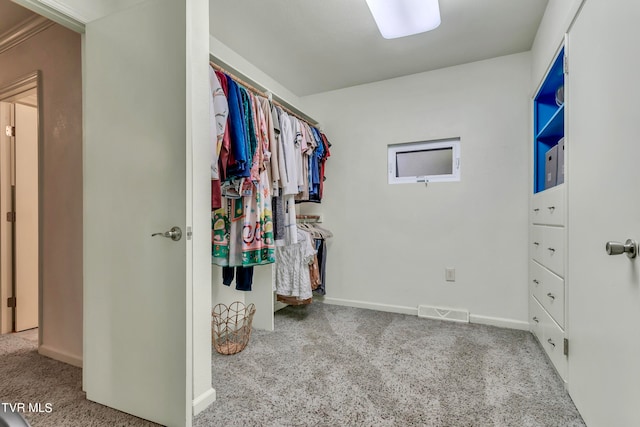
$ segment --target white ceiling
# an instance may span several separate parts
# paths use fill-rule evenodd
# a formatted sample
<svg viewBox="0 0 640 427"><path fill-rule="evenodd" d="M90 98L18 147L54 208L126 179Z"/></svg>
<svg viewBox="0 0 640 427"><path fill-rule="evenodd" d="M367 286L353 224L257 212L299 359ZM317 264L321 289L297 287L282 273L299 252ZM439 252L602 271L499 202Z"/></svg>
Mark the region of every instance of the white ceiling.
<svg viewBox="0 0 640 427"><path fill-rule="evenodd" d="M8 0L0 0L0 36L17 25L29 17L33 15L33 12L15 4Z"/></svg>
<svg viewBox="0 0 640 427"><path fill-rule="evenodd" d="M442 23L435 31L398 39L386 40L380 34L364 0L210 0L210 33L219 40L296 94L302 96L366 83L530 50L548 0L440 0Z"/></svg>
<svg viewBox="0 0 640 427"><path fill-rule="evenodd" d="M382 38L364 0L210 0L210 33L219 40L296 94L302 96L415 73L526 51L530 49L548 0L439 0L443 23L434 31L404 38L389 40ZM133 6L142 0L39 0L59 10L75 10L74 18L86 23L117 10ZM0 35L28 17L33 13L7 0L0 0Z"/></svg>

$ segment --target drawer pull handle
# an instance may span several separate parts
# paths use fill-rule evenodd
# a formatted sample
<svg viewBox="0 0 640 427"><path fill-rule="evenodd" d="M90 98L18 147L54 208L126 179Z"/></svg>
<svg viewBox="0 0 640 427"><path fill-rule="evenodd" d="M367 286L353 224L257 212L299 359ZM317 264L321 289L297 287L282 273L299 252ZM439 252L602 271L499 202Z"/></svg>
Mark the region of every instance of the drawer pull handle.
<svg viewBox="0 0 640 427"><path fill-rule="evenodd" d="M551 338L550 338L546 341L555 348L556 344L553 342Z"/></svg>
<svg viewBox="0 0 640 427"><path fill-rule="evenodd" d="M539 246L539 242L533 242L534 245Z"/></svg>
<svg viewBox="0 0 640 427"><path fill-rule="evenodd" d="M541 210L538 208L533 209L534 212L538 212Z"/></svg>
<svg viewBox="0 0 640 427"><path fill-rule="evenodd" d="M532 319L534 322L539 323L539 319L538 318L534 316Z"/></svg>
<svg viewBox="0 0 640 427"><path fill-rule="evenodd" d="M548 208L552 213L555 209L555 206L549 206Z"/></svg>
<svg viewBox="0 0 640 427"><path fill-rule="evenodd" d="M556 251L554 248L548 247L550 248L546 248L553 253Z"/></svg>
<svg viewBox="0 0 640 427"><path fill-rule="evenodd" d="M555 296L551 293L548 293L547 295L551 300L555 300Z"/></svg>
<svg viewBox="0 0 640 427"><path fill-rule="evenodd" d="M539 283L540 282L536 279L533 279L533 281L537 286Z"/></svg>

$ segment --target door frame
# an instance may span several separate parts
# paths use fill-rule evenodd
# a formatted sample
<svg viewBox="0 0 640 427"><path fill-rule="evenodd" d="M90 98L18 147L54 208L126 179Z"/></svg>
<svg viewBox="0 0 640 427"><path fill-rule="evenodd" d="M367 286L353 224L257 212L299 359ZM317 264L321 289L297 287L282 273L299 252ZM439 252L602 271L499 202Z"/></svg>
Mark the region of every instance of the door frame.
<svg viewBox="0 0 640 427"><path fill-rule="evenodd" d="M42 95L41 72L37 70L23 76L0 88L0 102L11 102L17 95L35 89L37 94L37 111L38 141L37 145L38 155L38 248L37 256L38 272L38 346L42 345L43 327L43 295L42 266L43 262L42 227L43 216L42 207L43 188L44 184L42 171L43 167L43 158L42 154L43 150L42 101ZM6 325L7 320L4 313L0 314L0 331L13 330L15 321L15 311L11 308L12 325ZM1 294L6 295L10 293L13 297L15 289L11 283L0 283L2 290ZM5 261L0 259L0 268L4 271L8 266L4 265ZM14 278L16 273L14 270L15 262L12 262L11 271ZM0 312L4 309L8 309L3 303ZM0 216L4 216L5 212L0 212ZM0 220L4 221L1 217Z"/></svg>

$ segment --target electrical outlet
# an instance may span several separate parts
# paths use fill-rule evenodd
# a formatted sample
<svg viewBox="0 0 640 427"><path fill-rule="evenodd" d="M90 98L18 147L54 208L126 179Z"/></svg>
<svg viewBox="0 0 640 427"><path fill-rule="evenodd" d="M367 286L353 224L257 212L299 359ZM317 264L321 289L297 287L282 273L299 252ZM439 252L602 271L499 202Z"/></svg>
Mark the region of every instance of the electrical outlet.
<svg viewBox="0 0 640 427"><path fill-rule="evenodd" d="M455 268L446 268L445 271L445 277L446 281L451 282L455 282Z"/></svg>

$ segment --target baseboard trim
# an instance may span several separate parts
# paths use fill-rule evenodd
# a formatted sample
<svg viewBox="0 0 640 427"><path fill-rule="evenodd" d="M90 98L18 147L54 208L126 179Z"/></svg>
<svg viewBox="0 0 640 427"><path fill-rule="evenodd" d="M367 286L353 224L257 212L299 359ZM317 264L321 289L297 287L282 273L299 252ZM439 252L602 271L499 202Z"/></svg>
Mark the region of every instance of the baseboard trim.
<svg viewBox="0 0 640 427"><path fill-rule="evenodd" d="M325 297L321 299L325 304L344 306L368 309L387 312L402 313L400 314L418 315L418 308L394 305L375 303L362 301L341 299L335 298Z"/></svg>
<svg viewBox="0 0 640 427"><path fill-rule="evenodd" d="M418 315L418 308L404 306L376 303L361 301L327 297L316 298L320 301L330 305L336 305L367 309L411 315ZM527 322L510 319L471 314L470 312L469 317L469 323L481 324L505 328L529 331L529 325Z"/></svg>
<svg viewBox="0 0 640 427"><path fill-rule="evenodd" d="M511 329L522 330L529 331L529 326L528 322L511 319L501 318L486 316L470 314L470 323L482 324L487 325Z"/></svg>
<svg viewBox="0 0 640 427"><path fill-rule="evenodd" d="M78 367L82 368L83 362L81 357L75 356L63 351L55 349L49 346L45 345L40 345L38 349L38 353L42 355L50 358L56 360Z"/></svg>
<svg viewBox="0 0 640 427"><path fill-rule="evenodd" d="M216 393L215 389L211 388L193 400L193 416L197 415L204 410L210 405L215 402L216 398Z"/></svg>

